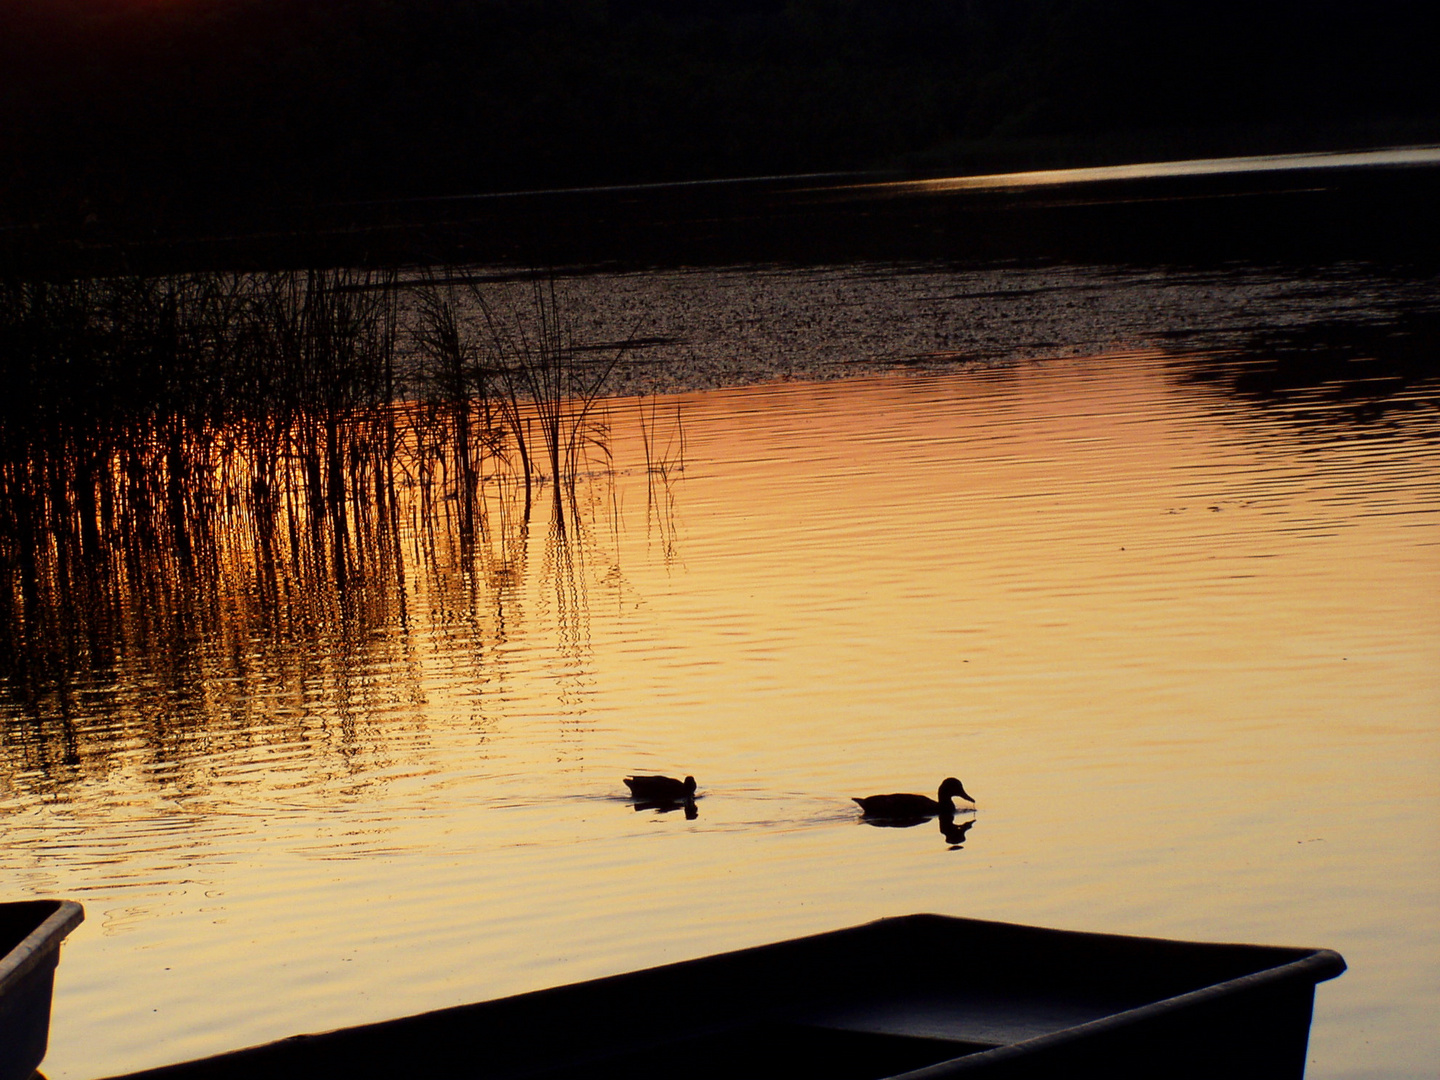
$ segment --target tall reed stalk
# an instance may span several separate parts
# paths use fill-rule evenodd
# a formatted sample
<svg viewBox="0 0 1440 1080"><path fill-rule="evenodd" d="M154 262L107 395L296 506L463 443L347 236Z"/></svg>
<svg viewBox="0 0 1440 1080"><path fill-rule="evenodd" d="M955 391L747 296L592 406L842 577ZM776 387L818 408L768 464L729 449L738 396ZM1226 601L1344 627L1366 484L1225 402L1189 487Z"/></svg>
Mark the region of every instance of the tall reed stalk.
<svg viewBox="0 0 1440 1080"><path fill-rule="evenodd" d="M501 381L506 417L519 442L527 476L527 495L531 463L525 437L529 429L526 405L540 431L557 508L562 507L562 493L572 490L587 445L609 454L605 441L593 438L592 412L612 373L630 351L634 338L633 329L624 343L597 356L579 341L574 325L559 300L554 280L537 276L531 281L529 318L514 312L505 320L472 283L470 296L484 317L492 368Z"/></svg>

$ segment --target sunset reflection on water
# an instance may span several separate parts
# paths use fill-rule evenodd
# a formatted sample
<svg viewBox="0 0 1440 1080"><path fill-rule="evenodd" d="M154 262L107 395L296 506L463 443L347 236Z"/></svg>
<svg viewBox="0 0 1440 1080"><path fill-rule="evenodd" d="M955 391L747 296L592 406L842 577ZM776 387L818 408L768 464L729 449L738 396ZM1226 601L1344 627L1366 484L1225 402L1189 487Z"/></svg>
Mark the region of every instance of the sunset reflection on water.
<svg viewBox="0 0 1440 1080"><path fill-rule="evenodd" d="M1310 1076L1418 1074L1436 1059L1440 781L1440 425L1423 398L1367 425L1319 393L1267 408L1192 376L1198 359L1148 352L1019 364L939 375L780 383L666 398L685 434L684 471L647 472L635 398L608 403L608 460L582 480L562 531L547 497L476 547L404 513L395 557L348 581L295 577L265 601L252 550L240 544L210 587L118 602L87 648L108 658L35 699L4 683L0 863L10 894L73 896L88 909L61 962L47 1076L90 1078L313 1030L476 1000L901 913L926 911L1082 929L1336 948L1352 970L1319 990ZM961 847L935 828L864 829L848 797L892 790L929 791L953 773L979 803ZM634 811L619 780L633 772L697 776L696 815Z"/></svg>

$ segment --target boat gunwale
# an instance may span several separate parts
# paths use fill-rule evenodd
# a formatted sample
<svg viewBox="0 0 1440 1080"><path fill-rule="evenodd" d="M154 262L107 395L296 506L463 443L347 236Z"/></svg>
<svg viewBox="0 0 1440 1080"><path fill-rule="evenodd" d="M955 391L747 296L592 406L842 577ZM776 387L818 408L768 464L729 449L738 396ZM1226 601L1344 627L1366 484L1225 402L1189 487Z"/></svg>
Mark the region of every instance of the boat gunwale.
<svg viewBox="0 0 1440 1080"><path fill-rule="evenodd" d="M1308 950L1308 954L1283 964L1161 999L1036 1037L967 1054L889 1077L883 1080L940 1080L1017 1058L1029 1057L1038 1052L1099 1036L1123 1031L1128 1028L1252 990L1303 980L1313 987L1319 983L1337 977L1348 968L1342 956L1334 950L1320 948ZM1171 939L1128 938L1122 935L1092 934L1096 938L1121 937L1131 941L1147 940L1168 944L1178 943ZM1182 944L1211 944L1241 948L1272 948L1268 946L1246 946L1229 943L1185 942Z"/></svg>
<svg viewBox="0 0 1440 1080"><path fill-rule="evenodd" d="M745 966L749 962L850 939L866 940L879 935L926 934L963 924L971 930L1018 934L1023 937L1096 945L1111 943L1176 950L1240 950L1262 959L1267 954L1280 963L1130 1007L1058 1031L946 1059L884 1080L941 1080L974 1069L1119 1031L1243 992L1305 979L1312 985L1338 975L1347 968L1341 955L1328 949L1196 941L1068 930L936 914L917 913L882 918L853 926L504 996L444 1007L410 1015L315 1032L297 1034L196 1059L155 1066L108 1078L112 1080L159 1080L166 1077L204 1078L215 1068L221 1076L232 1076L234 1068L265 1065L268 1054L325 1052L327 1044L341 1054L349 1038L402 1036L417 1024L446 1026L480 1010L502 1007L525 1009L554 1003L568 995L646 979L671 984L678 973L692 974L698 966L717 964ZM733 1019L702 1026L691 1034L729 1029ZM755 1013L753 1019L781 1018L769 1009Z"/></svg>
<svg viewBox="0 0 1440 1080"><path fill-rule="evenodd" d="M84 918L83 907L76 901L41 899L11 902L4 906L10 906L55 904L54 910L42 920L9 951L0 957L0 999L57 950L61 942Z"/></svg>

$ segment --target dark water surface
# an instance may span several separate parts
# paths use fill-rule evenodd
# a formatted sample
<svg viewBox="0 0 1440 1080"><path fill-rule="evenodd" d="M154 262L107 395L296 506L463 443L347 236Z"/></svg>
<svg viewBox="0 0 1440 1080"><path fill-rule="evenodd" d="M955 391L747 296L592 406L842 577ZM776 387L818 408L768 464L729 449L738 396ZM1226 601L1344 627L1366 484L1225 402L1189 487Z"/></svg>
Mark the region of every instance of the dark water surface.
<svg viewBox="0 0 1440 1080"><path fill-rule="evenodd" d="M907 261L977 264L1017 260L1227 266L1240 262L1307 266L1355 258L1434 266L1440 238L1440 147L1422 146L1359 151L1144 163L978 176L911 178L873 174L763 177L701 182L504 193L375 202L268 206L136 231L99 222L68 230L53 227L0 229L0 271L67 273L86 267L109 273L276 266L489 264L528 267L590 265L609 269L773 263L791 266Z"/></svg>
<svg viewBox="0 0 1440 1080"><path fill-rule="evenodd" d="M559 281L565 303L598 342L641 323L647 340L603 407L563 528L543 491L528 519L493 485L483 529L465 533L452 503L403 489L395 545L356 549L343 577L267 551L242 516L220 530L212 569L187 578L131 565L83 603L32 614L45 633L8 633L0 679L0 876L6 897L69 895L88 907L61 964L47 1076L82 1080L315 1030L496 996L906 912L929 911L1101 931L1335 947L1352 970L1319 990L1310 1076L1420 1078L1440 1061L1440 533L1440 394L1436 280L1422 271L1346 261L1297 269L1250 264L1201 270L1108 265L960 270L937 263L738 267L586 275ZM850 795L932 788L954 773L979 800L975 823L957 849L934 826L879 830L858 823ZM634 810L619 780L633 771L697 776L696 817ZM518 286L491 281L497 305Z"/></svg>

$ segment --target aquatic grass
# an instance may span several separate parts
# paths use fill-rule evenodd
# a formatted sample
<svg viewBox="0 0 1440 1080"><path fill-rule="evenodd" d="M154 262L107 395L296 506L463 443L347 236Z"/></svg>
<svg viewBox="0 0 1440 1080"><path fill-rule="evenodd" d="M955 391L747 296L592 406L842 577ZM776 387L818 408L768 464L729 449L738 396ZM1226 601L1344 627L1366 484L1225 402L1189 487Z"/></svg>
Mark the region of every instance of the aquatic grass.
<svg viewBox="0 0 1440 1080"><path fill-rule="evenodd" d="M659 395L637 398L639 425L646 464L647 531L653 527L658 531L662 550L667 561L673 558L676 549L674 481L684 472L686 440L680 405L676 403L673 424L668 425L662 441Z"/></svg>
<svg viewBox="0 0 1440 1080"><path fill-rule="evenodd" d="M6 281L0 289L0 368L11 391L0 407L0 566L21 581L19 617L39 609L45 582L64 596L117 577L179 580L214 575L222 530L241 519L249 523L255 539L273 555L280 508L292 513L289 552L301 556L296 517L303 516L315 540L323 523L344 543L344 497L372 474L383 482L387 395L393 382L394 300L341 272L258 276L208 274L68 282ZM305 511L297 514L297 480L305 486ZM351 513L368 513L368 499L350 503ZM347 561L342 552L330 565L342 573Z"/></svg>
<svg viewBox="0 0 1440 1080"><path fill-rule="evenodd" d="M663 446L660 439L659 394L648 398L642 397L637 399L643 448L646 464L647 473L668 479L671 475L683 472L685 467L685 435L680 406L676 404L673 424L667 429Z"/></svg>
<svg viewBox="0 0 1440 1080"><path fill-rule="evenodd" d="M453 281L429 275L416 294L416 323L414 341L418 358L416 403L423 406L414 419L425 422L431 435L425 442L433 448L437 463L453 462L458 474L457 500L465 533L473 535L477 525L483 529L484 518L475 516L482 506L478 497L487 457L505 463L509 458L509 442L514 442L528 486L529 468L526 434L513 409L508 410L511 431L505 430L505 401L499 397L495 369L485 363L486 358L462 316L463 300Z"/></svg>
<svg viewBox="0 0 1440 1080"><path fill-rule="evenodd" d="M343 506L359 513L394 489L395 468L409 469L424 482L454 473L463 504L473 504L489 461L503 467L516 454L524 484L541 477L561 488L574 481L588 447L609 453L593 408L627 345L599 357L579 342L550 282L532 287L533 311L500 315L472 281L463 294L440 278L411 290L410 361L401 369L401 290L392 274L314 269L256 275L197 275L60 282L0 282L0 361L10 393L0 408L0 446L11 488L47 502L53 520L67 518L73 497L79 493L87 532L94 540L117 508L165 507L171 523L154 537L184 544L185 521L242 498L266 516L305 517L308 528L344 527ZM533 446L538 443L549 466L548 476L537 469ZM105 493L97 485L101 472L120 479ZM400 431L407 422L416 438L407 451ZM68 461L69 475L55 476L53 466Z"/></svg>
<svg viewBox="0 0 1440 1080"><path fill-rule="evenodd" d="M530 281L528 312L512 309L505 318L472 281L470 297L484 318L492 367L505 391L503 399L511 429L519 441L528 479L533 459L525 447L533 415L548 460L554 496L558 506L566 489L572 491L585 451L592 446L608 456L608 444L592 421L594 407L614 371L630 352L636 338L633 329L621 344L596 351L580 341L576 328L559 297L554 279L535 275Z"/></svg>
<svg viewBox="0 0 1440 1080"><path fill-rule="evenodd" d="M609 466L608 427L595 406L624 348L601 357L578 341L552 284L533 287L531 309L498 313L472 282L461 288L451 274L402 286L392 272L330 269L247 274L207 273L66 280L0 280L0 372L7 388L0 415L0 660L40 681L81 666L80 655L110 639L121 610L173 611L180 592L250 592L271 605L404 578L400 487L413 487L420 506L409 530L432 553L453 534L463 557L497 590L521 571L535 480L552 483L559 526L575 514L574 486L593 455ZM535 447L549 464L548 477L536 468Z"/></svg>

